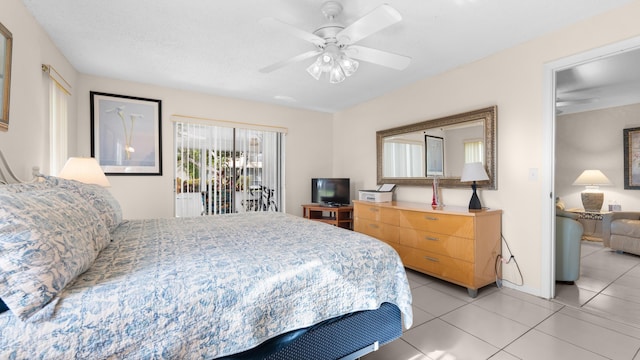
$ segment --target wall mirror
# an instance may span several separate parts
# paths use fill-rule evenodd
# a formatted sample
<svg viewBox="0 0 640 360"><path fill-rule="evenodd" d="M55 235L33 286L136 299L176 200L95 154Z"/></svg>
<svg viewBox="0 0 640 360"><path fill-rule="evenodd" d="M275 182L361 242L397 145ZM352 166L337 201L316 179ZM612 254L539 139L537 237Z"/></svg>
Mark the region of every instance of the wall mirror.
<svg viewBox="0 0 640 360"><path fill-rule="evenodd" d="M497 127L497 106L490 107L445 117L389 129L377 131L376 135L377 151L377 184L390 183L401 185L431 185L437 175L440 187L469 187L469 183L459 182L464 162L482 161L490 180L478 182L478 186L493 190L497 189L496 139Z"/></svg>
<svg viewBox="0 0 640 360"><path fill-rule="evenodd" d="M0 131L7 131L9 122L9 103L10 83L11 67L12 35L10 31L0 23Z"/></svg>

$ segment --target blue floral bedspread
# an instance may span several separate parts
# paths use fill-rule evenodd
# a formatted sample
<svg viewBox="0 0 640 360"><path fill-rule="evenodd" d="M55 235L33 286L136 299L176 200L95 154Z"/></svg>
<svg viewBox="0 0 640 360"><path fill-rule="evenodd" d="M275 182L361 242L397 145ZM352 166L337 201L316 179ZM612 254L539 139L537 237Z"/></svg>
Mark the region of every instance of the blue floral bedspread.
<svg viewBox="0 0 640 360"><path fill-rule="evenodd" d="M125 221L115 230L112 241L99 255L92 267L67 286L58 297L27 322L22 322L9 312L0 314L0 358L31 359L75 358L80 359L150 359L155 358L210 359L247 350L278 334L312 325L327 319L360 310L377 309L382 302L395 303L403 313L406 328L412 323L411 295L404 268L397 253L384 243L361 234L282 213L250 213L200 217Z"/></svg>

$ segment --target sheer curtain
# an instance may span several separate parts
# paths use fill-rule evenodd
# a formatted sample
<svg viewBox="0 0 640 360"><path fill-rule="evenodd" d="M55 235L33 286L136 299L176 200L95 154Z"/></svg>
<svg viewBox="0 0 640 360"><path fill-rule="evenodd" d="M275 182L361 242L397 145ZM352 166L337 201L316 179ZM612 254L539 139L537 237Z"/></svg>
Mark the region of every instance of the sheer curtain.
<svg viewBox="0 0 640 360"><path fill-rule="evenodd" d="M274 130L253 128L248 124L237 124L222 122L225 126L213 125L202 122L174 121L176 170L175 169L176 216L216 215L230 213L252 211L284 211L283 206L284 184L283 180L284 168L283 156L285 132L278 128Z"/></svg>

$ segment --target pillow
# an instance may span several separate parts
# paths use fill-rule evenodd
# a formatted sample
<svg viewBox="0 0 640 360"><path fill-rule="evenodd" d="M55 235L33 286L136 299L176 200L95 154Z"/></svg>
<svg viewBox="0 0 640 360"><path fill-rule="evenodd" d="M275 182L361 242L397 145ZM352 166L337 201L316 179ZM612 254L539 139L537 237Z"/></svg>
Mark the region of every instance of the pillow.
<svg viewBox="0 0 640 360"><path fill-rule="evenodd" d="M82 183L77 181L47 176L45 181L56 184L61 188L71 191L79 195L96 209L110 232L114 231L122 221L122 211L119 203L107 189L99 185Z"/></svg>
<svg viewBox="0 0 640 360"><path fill-rule="evenodd" d="M558 210L557 208L556 212L556 216L564 217L569 218L576 220L579 218L579 214L563 210Z"/></svg>
<svg viewBox="0 0 640 360"><path fill-rule="evenodd" d="M36 181L32 182L8 184L0 186L0 191L15 193L48 189L57 186L57 181L51 178L43 177L39 177Z"/></svg>
<svg viewBox="0 0 640 360"><path fill-rule="evenodd" d="M28 319L53 299L71 282L90 267L100 251L109 241L109 232L95 209L78 195L65 189L52 188L44 190L16 193L0 192L0 297L10 310L20 319L24 321Z"/></svg>

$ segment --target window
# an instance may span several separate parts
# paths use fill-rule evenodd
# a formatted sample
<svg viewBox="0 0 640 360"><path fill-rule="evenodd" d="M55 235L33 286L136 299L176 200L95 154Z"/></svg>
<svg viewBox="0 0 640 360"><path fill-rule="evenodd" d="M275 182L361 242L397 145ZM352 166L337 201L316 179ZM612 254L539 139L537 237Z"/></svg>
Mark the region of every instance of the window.
<svg viewBox="0 0 640 360"><path fill-rule="evenodd" d="M408 177L423 176L425 173L424 144L420 142L415 142L395 139L391 141L385 141L383 145L384 164L392 164L392 166L384 166L383 173L383 177Z"/></svg>
<svg viewBox="0 0 640 360"><path fill-rule="evenodd" d="M176 149L176 170L175 174L176 194L176 216L187 216L210 215L254 211L283 211L284 197L283 169L284 132L255 128L221 126L177 121L174 128Z"/></svg>
<svg viewBox="0 0 640 360"><path fill-rule="evenodd" d="M464 144L465 163L469 163L478 162L484 163L484 148L482 140L471 140L469 141L465 141Z"/></svg>
<svg viewBox="0 0 640 360"><path fill-rule="evenodd" d="M57 175L64 165L68 157L68 98L72 95L70 91L71 87L54 68L49 65L43 65L42 70L49 75L50 81L49 99L50 117L50 164L49 173L52 175Z"/></svg>

